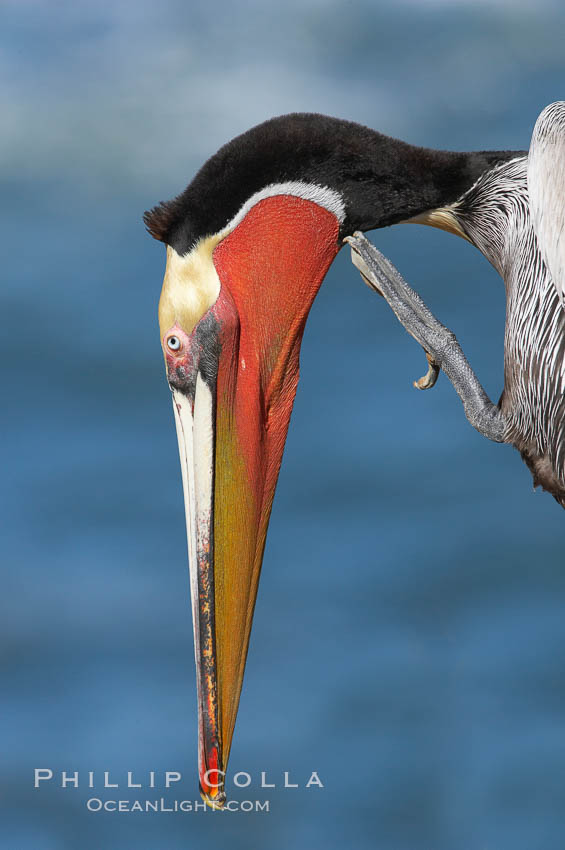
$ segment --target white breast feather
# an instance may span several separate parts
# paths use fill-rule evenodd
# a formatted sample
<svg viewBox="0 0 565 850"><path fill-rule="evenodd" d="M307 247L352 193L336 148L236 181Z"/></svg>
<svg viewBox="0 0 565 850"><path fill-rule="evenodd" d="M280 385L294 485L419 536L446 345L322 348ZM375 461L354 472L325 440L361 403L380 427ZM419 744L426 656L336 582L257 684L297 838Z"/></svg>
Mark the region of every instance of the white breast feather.
<svg viewBox="0 0 565 850"><path fill-rule="evenodd" d="M528 191L533 224L540 250L558 292L562 305L565 305L565 102L556 102L548 106L542 111L535 124L528 159Z"/></svg>

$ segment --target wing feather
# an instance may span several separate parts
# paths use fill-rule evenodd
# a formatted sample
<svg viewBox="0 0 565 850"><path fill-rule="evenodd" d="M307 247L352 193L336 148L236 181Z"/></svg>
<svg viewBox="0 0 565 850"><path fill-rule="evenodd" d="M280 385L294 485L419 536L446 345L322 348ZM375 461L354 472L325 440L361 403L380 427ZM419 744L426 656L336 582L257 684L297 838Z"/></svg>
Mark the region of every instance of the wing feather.
<svg viewBox="0 0 565 850"><path fill-rule="evenodd" d="M535 124L528 156L528 192L533 224L542 256L557 289L561 302L565 307L565 102L561 101L550 104L542 111Z"/></svg>

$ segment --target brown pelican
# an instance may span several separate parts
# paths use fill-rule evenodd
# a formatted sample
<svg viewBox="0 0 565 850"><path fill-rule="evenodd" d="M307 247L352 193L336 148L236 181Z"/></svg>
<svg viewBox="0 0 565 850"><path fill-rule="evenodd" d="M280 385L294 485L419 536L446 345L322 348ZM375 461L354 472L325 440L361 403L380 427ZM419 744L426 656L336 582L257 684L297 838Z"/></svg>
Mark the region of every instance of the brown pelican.
<svg viewBox="0 0 565 850"><path fill-rule="evenodd" d="M183 193L144 215L150 234L167 245L167 261L159 309L160 333L178 434L186 512L196 662L199 729L199 772L202 797L215 808L225 802L224 779L238 706L267 527L299 374L299 349L309 309L323 279L345 238L357 232L413 219L461 234L463 229L451 209L473 186L519 156L511 151L456 153L415 147L350 122L313 114L294 114L269 120L228 143L207 161Z"/></svg>
<svg viewBox="0 0 565 850"><path fill-rule="evenodd" d="M437 320L389 261L360 234L350 239L354 261L365 280L383 294L404 326L424 346L429 362L428 374L415 384L420 390L434 385L440 367L444 369L463 402L468 421L481 433L494 441L514 444L533 474L534 484L548 491L565 508L565 184L565 102L555 102L544 109L535 123L529 153L507 160L484 172L460 198L432 214L451 221L451 229L478 247L505 280L507 300L504 364L504 388L498 405L493 405L470 367L454 335Z"/></svg>

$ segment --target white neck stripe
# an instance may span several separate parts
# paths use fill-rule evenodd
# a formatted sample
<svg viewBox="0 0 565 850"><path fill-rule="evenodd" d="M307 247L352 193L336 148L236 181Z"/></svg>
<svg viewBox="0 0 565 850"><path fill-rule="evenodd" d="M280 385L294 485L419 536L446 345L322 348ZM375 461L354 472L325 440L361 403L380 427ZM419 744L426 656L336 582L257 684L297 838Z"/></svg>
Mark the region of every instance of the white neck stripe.
<svg viewBox="0 0 565 850"><path fill-rule="evenodd" d="M266 198L281 195L288 195L311 201L324 208L334 215L341 225L345 217L345 206L342 196L335 190L314 184L297 181L290 181L284 183L272 184L253 194L244 204L235 216L222 231L225 235L239 225L252 208L258 203Z"/></svg>

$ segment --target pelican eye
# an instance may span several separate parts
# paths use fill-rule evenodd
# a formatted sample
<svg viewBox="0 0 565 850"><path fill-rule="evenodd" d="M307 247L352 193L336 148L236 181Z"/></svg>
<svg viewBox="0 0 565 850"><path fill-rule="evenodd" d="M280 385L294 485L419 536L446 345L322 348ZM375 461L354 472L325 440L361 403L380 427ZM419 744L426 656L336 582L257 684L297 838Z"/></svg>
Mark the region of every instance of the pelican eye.
<svg viewBox="0 0 565 850"><path fill-rule="evenodd" d="M175 351L179 350L181 345L180 341L178 337L173 335L168 338L167 343L168 347L172 350Z"/></svg>

